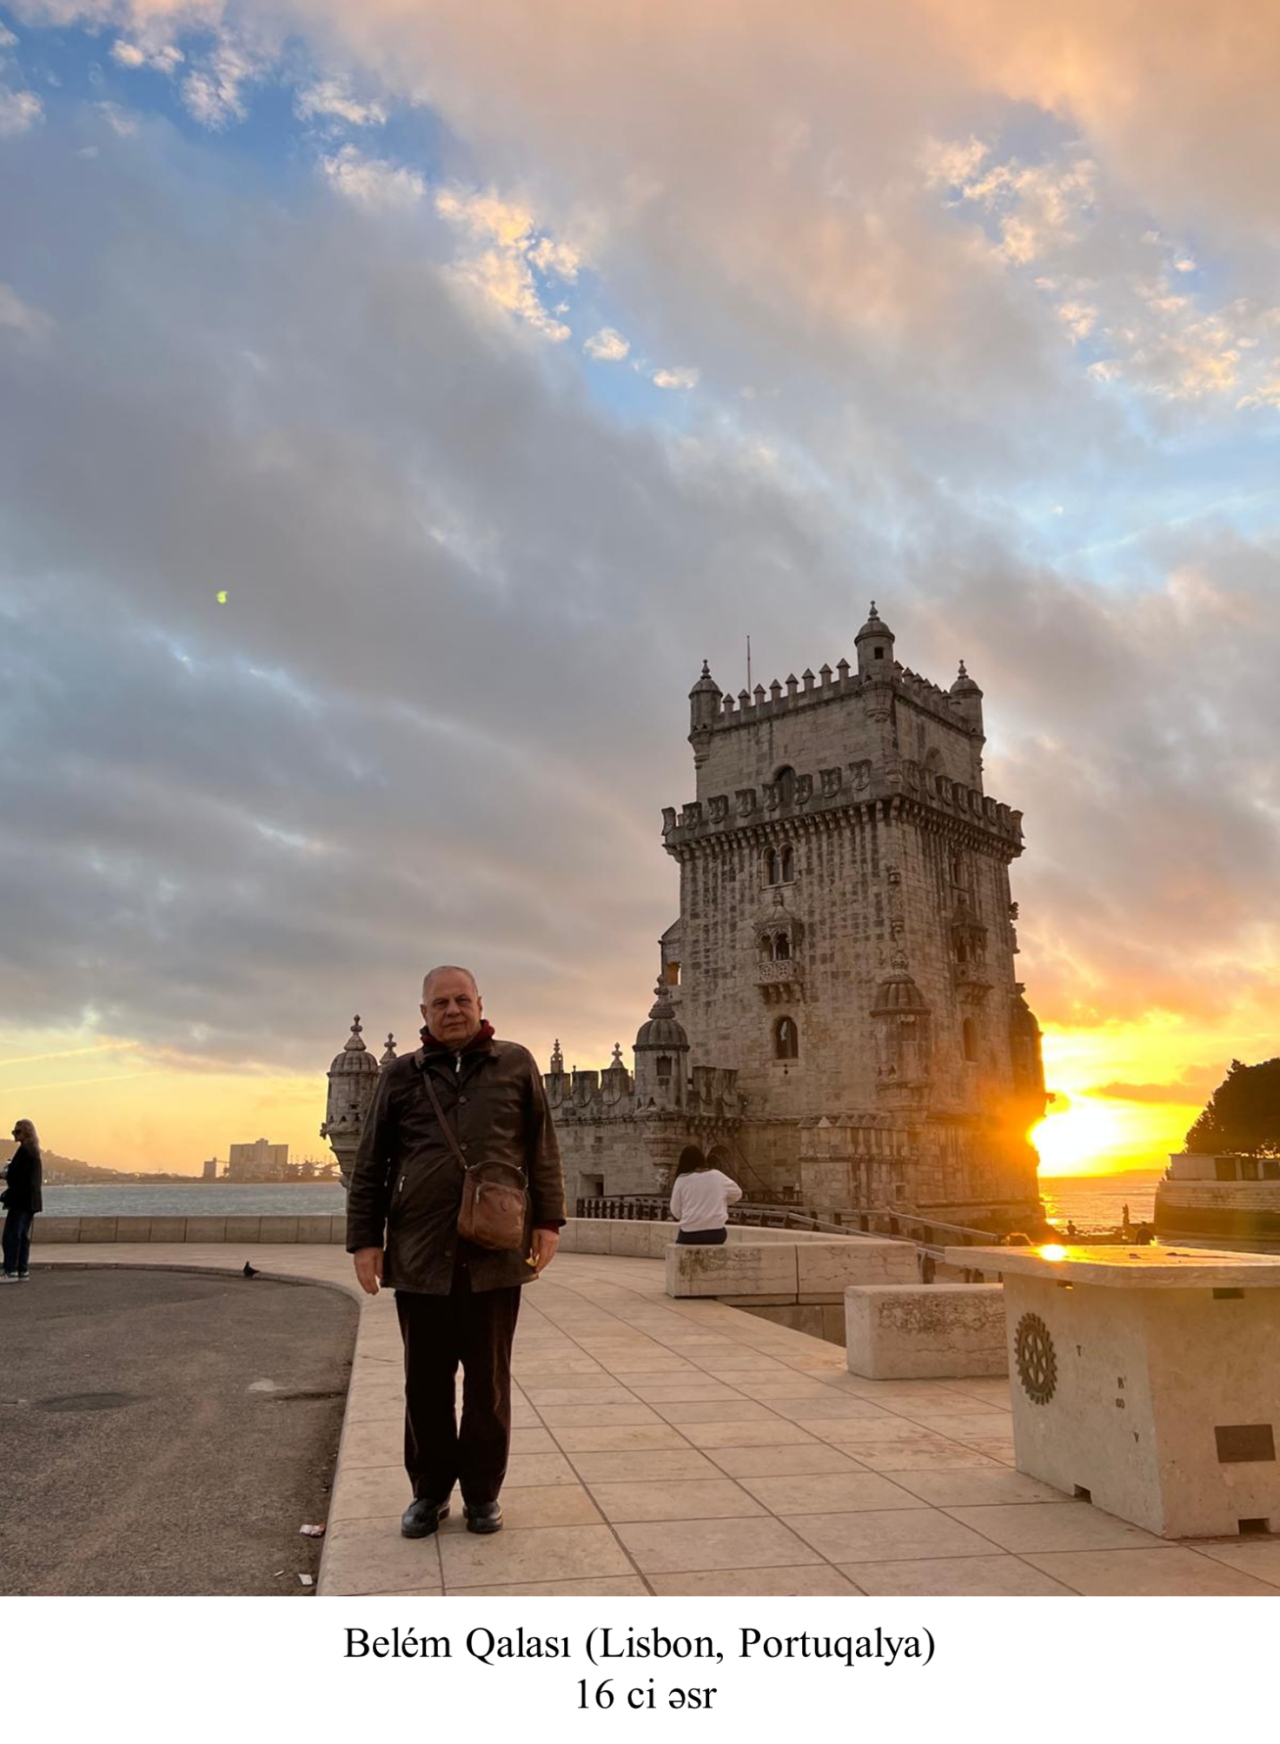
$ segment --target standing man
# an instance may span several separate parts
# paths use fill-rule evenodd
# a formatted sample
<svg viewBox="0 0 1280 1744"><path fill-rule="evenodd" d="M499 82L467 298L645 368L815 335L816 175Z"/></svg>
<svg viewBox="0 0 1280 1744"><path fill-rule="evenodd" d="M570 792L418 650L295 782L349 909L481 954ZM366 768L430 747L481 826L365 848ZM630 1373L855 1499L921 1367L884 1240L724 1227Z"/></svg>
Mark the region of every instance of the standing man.
<svg viewBox="0 0 1280 1744"><path fill-rule="evenodd" d="M405 1463L415 1497L402 1517L401 1532L412 1539L433 1534L449 1510L450 1492L459 1483L468 1531L491 1534L503 1525L499 1494L506 1470L510 1437L510 1357L522 1285L535 1280L554 1256L564 1220L564 1190L560 1155L537 1064L524 1046L496 1039L471 971L447 964L428 971L422 987L422 1047L389 1063L380 1078L355 1161L348 1199L347 1245L362 1289L374 1295L383 1284L394 1288L405 1357ZM460 1240L457 1230L465 1168L433 1110L428 1079L466 1164L511 1163L525 1171L529 1207L521 1251L491 1251ZM464 1373L461 1424L455 1417L455 1377L460 1362Z"/></svg>

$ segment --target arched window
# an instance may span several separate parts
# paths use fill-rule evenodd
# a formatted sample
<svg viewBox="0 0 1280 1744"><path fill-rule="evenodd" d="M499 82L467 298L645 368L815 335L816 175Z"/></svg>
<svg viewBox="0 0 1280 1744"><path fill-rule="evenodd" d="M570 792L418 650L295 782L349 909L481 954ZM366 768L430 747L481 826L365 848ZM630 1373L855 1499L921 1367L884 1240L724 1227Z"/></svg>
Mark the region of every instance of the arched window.
<svg viewBox="0 0 1280 1744"><path fill-rule="evenodd" d="M760 941L760 949L762 957L766 960L772 961L774 957L774 943L772 935L764 934Z"/></svg>
<svg viewBox="0 0 1280 1744"><path fill-rule="evenodd" d="M955 853L951 858L951 883L958 888L964 888L966 884L963 859L961 855Z"/></svg>
<svg viewBox="0 0 1280 1744"><path fill-rule="evenodd" d="M785 765L775 773L774 779L779 791L779 802L784 807L794 804L796 777L794 768Z"/></svg>
<svg viewBox="0 0 1280 1744"><path fill-rule="evenodd" d="M776 960L789 960L791 955L790 948L790 940L787 934L779 932L774 943L773 955Z"/></svg>
<svg viewBox="0 0 1280 1744"><path fill-rule="evenodd" d="M962 1042L964 1059L968 1062L976 1062L978 1058L977 1035L976 1024L972 1018L964 1018L962 1026Z"/></svg>
<svg viewBox="0 0 1280 1744"><path fill-rule="evenodd" d="M782 1060L798 1059L798 1029L793 1019L784 1016L778 1019L774 1027L774 1058Z"/></svg>
<svg viewBox="0 0 1280 1744"><path fill-rule="evenodd" d="M794 860L792 848L788 845L783 847L780 858L780 882L787 883L794 881Z"/></svg>
<svg viewBox="0 0 1280 1744"><path fill-rule="evenodd" d="M778 852L772 848L766 851L764 858L764 876L766 885L776 885L780 880L780 864Z"/></svg>

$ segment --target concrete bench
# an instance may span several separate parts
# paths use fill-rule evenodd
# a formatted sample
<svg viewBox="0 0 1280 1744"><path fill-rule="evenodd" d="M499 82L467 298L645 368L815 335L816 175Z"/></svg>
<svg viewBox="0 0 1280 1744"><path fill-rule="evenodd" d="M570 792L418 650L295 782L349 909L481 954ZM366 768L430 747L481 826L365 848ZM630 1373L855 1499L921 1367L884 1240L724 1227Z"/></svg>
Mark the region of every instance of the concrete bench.
<svg viewBox="0 0 1280 1744"><path fill-rule="evenodd" d="M852 1373L871 1379L930 1379L996 1377L1008 1374L1003 1291L999 1284L920 1284L856 1285L844 1290L847 1364Z"/></svg>
<svg viewBox="0 0 1280 1744"><path fill-rule="evenodd" d="M835 1299L851 1282L915 1280L916 1274L915 1250L911 1244L856 1237L838 1237L825 1240L752 1242L747 1239L721 1246L671 1245L666 1248L666 1294L672 1298L705 1297L738 1300L746 1297L777 1303L818 1303Z"/></svg>

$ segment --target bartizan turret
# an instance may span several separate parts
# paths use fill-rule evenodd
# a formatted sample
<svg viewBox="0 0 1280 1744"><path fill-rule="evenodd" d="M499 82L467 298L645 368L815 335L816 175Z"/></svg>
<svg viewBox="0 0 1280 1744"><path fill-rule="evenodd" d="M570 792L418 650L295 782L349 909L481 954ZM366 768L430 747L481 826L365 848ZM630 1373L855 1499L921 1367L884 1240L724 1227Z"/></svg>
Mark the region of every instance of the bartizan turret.
<svg viewBox="0 0 1280 1744"><path fill-rule="evenodd" d="M647 1021L640 1026L635 1041L636 1099L638 1111L674 1112L684 1108L689 1056L689 1042L684 1028L678 1020L664 984L660 980L655 988L655 1000Z"/></svg>
<svg viewBox="0 0 1280 1744"><path fill-rule="evenodd" d="M320 1129L320 1137L327 1139L338 1162L344 1186L349 1186L356 1153L365 1119L371 1106L379 1075L379 1062L363 1041L359 1015L353 1018L351 1034L329 1068L326 1118ZM392 1041L388 1036L388 1051Z"/></svg>
<svg viewBox="0 0 1280 1744"><path fill-rule="evenodd" d="M704 660L701 675L689 694L691 721L689 739L694 751L695 768L705 757L711 743L711 735L720 712L722 692L710 674L709 663Z"/></svg>

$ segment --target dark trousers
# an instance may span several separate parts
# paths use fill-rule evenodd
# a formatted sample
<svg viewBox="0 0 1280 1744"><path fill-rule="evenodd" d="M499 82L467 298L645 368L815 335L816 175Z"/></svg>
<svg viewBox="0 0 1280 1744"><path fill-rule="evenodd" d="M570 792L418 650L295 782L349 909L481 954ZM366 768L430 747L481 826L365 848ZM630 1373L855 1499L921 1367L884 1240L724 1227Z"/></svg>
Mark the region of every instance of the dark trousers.
<svg viewBox="0 0 1280 1744"><path fill-rule="evenodd" d="M5 1218L2 1241L3 1269L6 1274L13 1275L28 1272L29 1265L30 1242L34 1213L21 1211L9 1210Z"/></svg>
<svg viewBox="0 0 1280 1744"><path fill-rule="evenodd" d="M462 1272L448 1297L396 1291L396 1304L405 1354L405 1465L416 1498L445 1501L457 1481L465 1503L478 1505L497 1500L506 1472L510 1440L510 1358L521 1293L519 1286L472 1293ZM463 1399L460 1425L455 1417L455 1383L459 1363L463 1370Z"/></svg>
<svg viewBox="0 0 1280 1744"><path fill-rule="evenodd" d="M677 1245L721 1245L727 1242L727 1229L721 1228L696 1231L679 1231L676 1240Z"/></svg>

